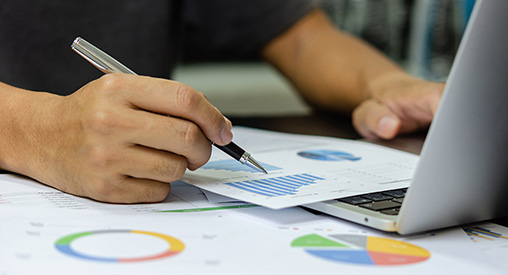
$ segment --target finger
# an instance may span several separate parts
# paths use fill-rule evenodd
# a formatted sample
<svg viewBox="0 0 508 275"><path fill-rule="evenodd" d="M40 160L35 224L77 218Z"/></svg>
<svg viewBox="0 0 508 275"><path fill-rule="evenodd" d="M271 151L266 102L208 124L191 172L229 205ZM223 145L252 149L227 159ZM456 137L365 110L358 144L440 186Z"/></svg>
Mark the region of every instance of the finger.
<svg viewBox="0 0 508 275"><path fill-rule="evenodd" d="M386 139L391 139L396 136L399 131L401 124L400 119L393 113L390 110L387 106L373 100L367 100L357 107L353 113L353 125L362 136L369 138L380 137Z"/></svg>
<svg viewBox="0 0 508 275"><path fill-rule="evenodd" d="M352 115L353 125L360 135L367 138L376 138L377 136L372 132L370 130L366 122L366 114L368 111L368 106L372 103L368 100L363 102L356 108L355 108Z"/></svg>
<svg viewBox="0 0 508 275"><path fill-rule="evenodd" d="M401 125L398 133L406 133L411 132L428 127L436 113L441 98L442 88L444 85L437 84L420 91L419 93L415 93L413 97L407 97L401 100L384 101L380 103L388 107L392 112L397 114L397 116L401 121Z"/></svg>
<svg viewBox="0 0 508 275"><path fill-rule="evenodd" d="M129 117L133 124L138 125L132 128L137 129L126 134L130 136L128 141L132 144L138 144L143 146L176 154L185 157L189 169L193 170L201 166L208 161L211 154L211 144L199 127L195 124L189 121L168 116L150 113L143 111L134 111Z"/></svg>
<svg viewBox="0 0 508 275"><path fill-rule="evenodd" d="M118 176L117 178L110 181L105 180L92 182L86 186L86 196L94 199L100 201L114 203L140 203L159 202L164 200L168 195L170 191L170 184L147 179L132 178L127 176Z"/></svg>
<svg viewBox="0 0 508 275"><path fill-rule="evenodd" d="M208 158L203 161L196 164L189 163L187 158L179 155L170 153L141 146L132 146L122 152L120 158L124 159L120 167L116 169L119 173L136 178L142 178L165 182L172 182L181 178L184 174L187 168L193 170L205 164Z"/></svg>
<svg viewBox="0 0 508 275"><path fill-rule="evenodd" d="M124 160L118 165L122 166L116 169L121 174L136 178L141 178L170 183L177 180L183 176L187 167L187 161L184 157L174 154L141 146L133 146L124 150L119 157Z"/></svg>
<svg viewBox="0 0 508 275"><path fill-rule="evenodd" d="M439 83L433 86L435 86L432 90L427 91L425 99L425 104L427 107L427 111L432 114L432 117L434 117L439 105L445 85L446 84L444 84Z"/></svg>
<svg viewBox="0 0 508 275"><path fill-rule="evenodd" d="M184 84L168 80L143 76L137 76L122 74L110 74L105 81L107 88L122 91L129 91L123 93L128 102L132 103L136 107L154 112L183 118L192 121L198 125L209 139L217 144L224 145L230 142L232 138L232 134L228 127L223 115L212 105L211 105L203 94Z"/></svg>

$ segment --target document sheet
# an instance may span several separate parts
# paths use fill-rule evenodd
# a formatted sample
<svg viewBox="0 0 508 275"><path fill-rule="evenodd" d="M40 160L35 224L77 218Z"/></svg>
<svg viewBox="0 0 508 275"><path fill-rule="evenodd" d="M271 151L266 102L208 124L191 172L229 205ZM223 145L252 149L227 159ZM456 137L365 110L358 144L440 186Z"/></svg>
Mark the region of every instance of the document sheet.
<svg viewBox="0 0 508 275"><path fill-rule="evenodd" d="M242 164L220 151L214 148L210 162L195 171L189 171L184 175L183 181L209 191L236 199L271 208L277 209L371 192L405 187L409 185L418 157L417 155L361 141L324 137L289 134L239 127L234 129L234 140L253 155L268 172L268 174L262 174Z"/></svg>
<svg viewBox="0 0 508 275"><path fill-rule="evenodd" d="M272 210L260 207L240 209L184 213L139 213L113 212L98 210L73 210L50 207L15 207L3 206L0 211L0 248L0 275L37 274L251 274L326 274L331 273L358 274L506 274L506 269L502 269L485 254L475 249L466 234L459 228L410 237L400 237L364 228L360 226L324 216L308 219L309 213L292 212L295 209ZM293 223L277 225L275 216L283 217L293 214ZM272 216L274 222L262 222Z"/></svg>

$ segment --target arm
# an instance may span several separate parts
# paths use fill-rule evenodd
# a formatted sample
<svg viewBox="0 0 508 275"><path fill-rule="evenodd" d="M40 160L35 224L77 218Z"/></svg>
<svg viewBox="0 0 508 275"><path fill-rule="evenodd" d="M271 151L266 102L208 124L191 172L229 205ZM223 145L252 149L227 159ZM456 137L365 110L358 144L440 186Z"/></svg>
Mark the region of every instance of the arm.
<svg viewBox="0 0 508 275"><path fill-rule="evenodd" d="M69 96L63 97L48 93L28 91L0 83L0 111L0 126L2 130L0 137L0 168L28 176L48 185L69 193L102 201L127 203L161 201L168 195L170 188L168 183L181 177L187 168L194 169L206 163L211 153L210 140L223 146L232 140L231 123L198 92L185 85L167 80L121 74L110 74L91 82Z"/></svg>
<svg viewBox="0 0 508 275"><path fill-rule="evenodd" d="M292 81L302 95L309 103L318 107L349 113L353 110L353 124L360 134L367 137L393 138L396 134L409 132L429 125L438 104L444 85L413 78L375 49L363 42L337 29L331 24L322 11L316 10L305 16L284 33L269 43L262 51L262 55Z"/></svg>

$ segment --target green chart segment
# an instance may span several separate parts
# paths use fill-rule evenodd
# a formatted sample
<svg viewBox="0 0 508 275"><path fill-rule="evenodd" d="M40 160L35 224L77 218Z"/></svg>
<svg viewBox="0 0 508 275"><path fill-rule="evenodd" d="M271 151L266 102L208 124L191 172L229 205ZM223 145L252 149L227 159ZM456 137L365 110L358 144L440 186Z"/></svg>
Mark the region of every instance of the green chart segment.
<svg viewBox="0 0 508 275"><path fill-rule="evenodd" d="M292 248L302 249L307 253L322 259L338 262L363 265L402 265L422 262L430 258L430 253L426 250L420 247L406 242L385 238L361 235L343 234L337 234L324 236L316 234L309 234L295 239L291 244Z"/></svg>

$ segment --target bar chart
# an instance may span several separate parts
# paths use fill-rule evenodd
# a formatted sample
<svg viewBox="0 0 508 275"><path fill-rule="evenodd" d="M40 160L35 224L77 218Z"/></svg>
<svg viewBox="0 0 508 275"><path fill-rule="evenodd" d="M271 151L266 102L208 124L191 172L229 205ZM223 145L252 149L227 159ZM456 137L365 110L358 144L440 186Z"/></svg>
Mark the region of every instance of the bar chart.
<svg viewBox="0 0 508 275"><path fill-rule="evenodd" d="M304 186L314 184L318 181L325 180L324 178L315 176L305 173L304 174L300 174L270 178L265 179L242 181L238 182L226 183L226 185L240 189L249 192L269 197L272 197L296 194L298 189Z"/></svg>
<svg viewBox="0 0 508 275"><path fill-rule="evenodd" d="M203 169L218 170L222 170L236 172L240 171L244 172L255 173L259 173L250 167L243 165L237 161L232 159L227 159L229 160L223 160L213 161L208 163L201 168ZM260 164L265 170L269 172L283 169L266 163L260 163Z"/></svg>
<svg viewBox="0 0 508 275"><path fill-rule="evenodd" d="M470 236L472 240L476 242L480 239L486 240L493 241L497 239L504 239L508 242L508 236L506 236L500 233L495 232L487 228L482 227L478 226L470 226L472 227L468 227L464 228L464 231Z"/></svg>

